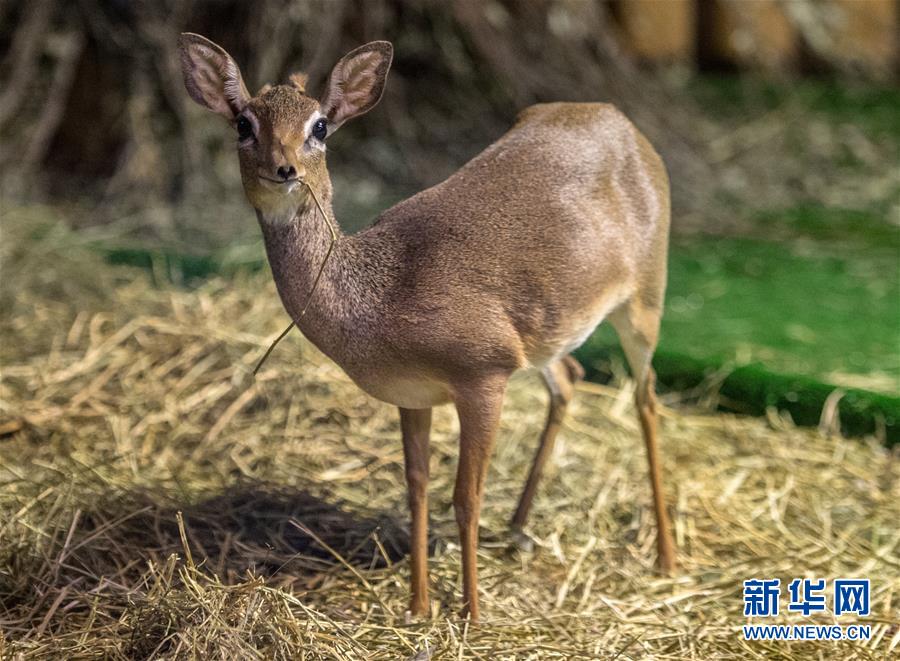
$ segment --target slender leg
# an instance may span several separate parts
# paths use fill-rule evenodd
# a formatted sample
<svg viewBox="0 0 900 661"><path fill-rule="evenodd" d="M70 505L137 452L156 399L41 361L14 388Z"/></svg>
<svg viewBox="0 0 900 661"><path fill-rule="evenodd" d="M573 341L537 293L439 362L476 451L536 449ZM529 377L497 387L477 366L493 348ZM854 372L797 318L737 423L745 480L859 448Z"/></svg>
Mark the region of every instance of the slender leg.
<svg viewBox="0 0 900 661"><path fill-rule="evenodd" d="M675 547L662 484L662 472L658 446L655 386L655 374L650 364L658 335L660 311L633 304L610 316L610 320L616 329L636 382L635 401L646 447L657 527L658 564L661 570L667 573L672 572L676 567Z"/></svg>
<svg viewBox="0 0 900 661"><path fill-rule="evenodd" d="M427 559L428 561L428 516L427 491L429 476L429 438L432 409L409 409L399 408L402 433L409 506L411 515L410 543L411 593L410 611L414 615L427 615L429 608Z"/></svg>
<svg viewBox="0 0 900 661"><path fill-rule="evenodd" d="M636 393L636 403L647 452L650 476L658 528L658 561L660 569L667 573L673 572L676 565L674 543L662 485L661 465L658 448L655 385L655 372L649 366L642 383L638 382Z"/></svg>
<svg viewBox="0 0 900 661"><path fill-rule="evenodd" d="M574 384L584 376L584 370L572 356L567 356L545 367L541 372L550 396L549 412L528 477L512 521L513 529L521 529L525 525L544 466L552 452L555 440L563 421L567 406L574 394Z"/></svg>
<svg viewBox="0 0 900 661"><path fill-rule="evenodd" d="M468 615L473 623L479 620L479 607L477 587L477 553L479 516L486 474L498 426L508 374L485 377L475 384L469 384L457 390L456 406L460 422L460 445L457 477L453 500L460 536L462 555L464 605L461 616Z"/></svg>

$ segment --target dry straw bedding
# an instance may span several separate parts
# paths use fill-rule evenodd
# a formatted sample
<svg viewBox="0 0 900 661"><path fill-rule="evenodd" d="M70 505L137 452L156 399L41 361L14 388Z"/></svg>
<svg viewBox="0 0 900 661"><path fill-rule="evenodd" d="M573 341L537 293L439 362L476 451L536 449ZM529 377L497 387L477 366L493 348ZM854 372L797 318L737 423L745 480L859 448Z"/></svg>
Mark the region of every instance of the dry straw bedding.
<svg viewBox="0 0 900 661"><path fill-rule="evenodd" d="M281 345L255 381L250 375L255 358L286 321L267 274L212 281L190 291L153 287L145 274L104 267L73 246L74 236L55 228L33 241L4 220L0 432L0 657L29 658L425 659L429 658L884 658L900 651L900 475L895 458L874 442L825 437L786 423L666 410L662 424L666 474L682 570L674 579L654 574L654 529L644 455L626 384L619 389L587 385L580 391L540 491L530 526L533 551L512 543L506 526L525 476L545 410L545 395L534 377L512 382L491 470L482 520L481 577L484 624L472 629L454 615L460 595L459 558L451 500L456 452L456 424L450 408L437 410L433 433L431 503L434 555L430 562L434 607L431 619L407 621L406 503L396 411L364 395L297 334ZM741 582L745 578L867 576L873 579L873 640L866 643L743 642Z"/></svg>

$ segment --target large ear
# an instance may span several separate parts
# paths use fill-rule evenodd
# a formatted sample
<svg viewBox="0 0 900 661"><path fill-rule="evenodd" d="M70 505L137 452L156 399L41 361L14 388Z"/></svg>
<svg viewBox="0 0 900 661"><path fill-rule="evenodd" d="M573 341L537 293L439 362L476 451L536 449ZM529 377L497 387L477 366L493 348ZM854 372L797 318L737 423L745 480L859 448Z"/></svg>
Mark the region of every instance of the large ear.
<svg viewBox="0 0 900 661"><path fill-rule="evenodd" d="M347 54L336 64L329 77L325 92L320 102L322 111L328 119L330 132L338 128L349 119L363 114L376 105L382 95L393 54L393 47L388 41L376 41L361 46Z"/></svg>
<svg viewBox="0 0 900 661"><path fill-rule="evenodd" d="M250 97L237 65L224 49L202 36L191 33L182 33L179 41L180 55L185 86L191 97L200 105L223 116L231 122L247 103Z"/></svg>

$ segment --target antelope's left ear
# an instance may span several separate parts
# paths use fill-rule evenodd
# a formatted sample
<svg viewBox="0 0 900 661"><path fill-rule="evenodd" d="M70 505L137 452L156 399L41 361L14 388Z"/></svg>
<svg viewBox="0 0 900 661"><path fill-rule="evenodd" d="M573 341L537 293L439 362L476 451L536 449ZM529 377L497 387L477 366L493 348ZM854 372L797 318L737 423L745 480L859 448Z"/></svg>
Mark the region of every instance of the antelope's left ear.
<svg viewBox="0 0 900 661"><path fill-rule="evenodd" d="M330 134L349 119L364 114L377 104L383 93L393 54L393 47L388 41L374 41L357 48L346 55L336 64L329 77L324 94L320 102L321 110L328 120Z"/></svg>

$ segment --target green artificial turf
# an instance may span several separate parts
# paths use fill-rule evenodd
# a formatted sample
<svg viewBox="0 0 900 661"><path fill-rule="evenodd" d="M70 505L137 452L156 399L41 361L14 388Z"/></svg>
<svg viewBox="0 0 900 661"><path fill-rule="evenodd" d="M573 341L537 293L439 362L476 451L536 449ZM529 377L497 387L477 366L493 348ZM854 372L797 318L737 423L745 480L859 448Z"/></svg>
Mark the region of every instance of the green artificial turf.
<svg viewBox="0 0 900 661"><path fill-rule="evenodd" d="M864 259L822 254L819 250L750 239L720 238L701 238L675 242L670 253L668 294L661 332L660 351L683 355L706 363L735 364L762 363L770 372L807 375L823 381L840 383L840 375L878 375L886 390L900 391L900 281L896 252L873 253ZM602 327L589 341L589 345L600 349L616 344L613 330Z"/></svg>
<svg viewBox="0 0 900 661"><path fill-rule="evenodd" d="M900 442L900 230L859 211L799 207L788 211L760 213L758 226L784 238L776 242L752 238L696 237L672 241L669 265L669 284L659 346L654 362L663 389L685 390L697 387L714 372L720 373L718 391L724 408L757 416L770 407L789 412L797 424L817 424L828 396L838 387L845 392L838 406L843 430L852 434L880 433L889 444ZM604 324L576 355L594 372L612 359L622 360L614 332Z"/></svg>

